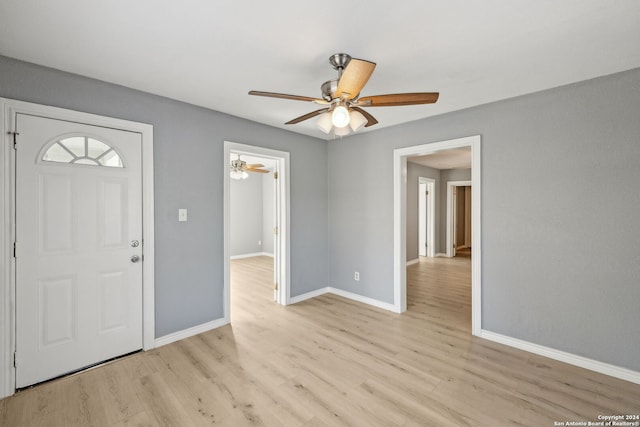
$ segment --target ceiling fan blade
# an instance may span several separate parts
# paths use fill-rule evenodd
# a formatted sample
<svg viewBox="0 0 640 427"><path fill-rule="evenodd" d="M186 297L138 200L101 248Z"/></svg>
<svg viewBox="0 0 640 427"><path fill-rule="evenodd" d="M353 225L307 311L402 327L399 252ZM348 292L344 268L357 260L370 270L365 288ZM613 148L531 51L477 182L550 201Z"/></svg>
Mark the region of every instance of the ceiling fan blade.
<svg viewBox="0 0 640 427"><path fill-rule="evenodd" d="M286 94L269 92L257 91L252 90L247 93L250 95L278 98L285 99L302 101L319 103L320 104L325 104L329 103L326 100L317 98L302 96Z"/></svg>
<svg viewBox="0 0 640 427"><path fill-rule="evenodd" d="M376 64L372 62L358 59L351 59L348 63L338 83L336 95L338 97L349 99L355 98L366 84L374 70Z"/></svg>
<svg viewBox="0 0 640 427"><path fill-rule="evenodd" d="M413 105L434 103L438 100L439 94L438 92L422 92L420 93L412 93L390 94L371 96L363 97L358 100L357 105L370 107L387 106L396 106Z"/></svg>
<svg viewBox="0 0 640 427"><path fill-rule="evenodd" d="M257 168L264 167L264 165L262 164L247 164L246 167L249 168Z"/></svg>
<svg viewBox="0 0 640 427"><path fill-rule="evenodd" d="M330 110L327 108L322 108L306 114L291 120L285 123L286 124L295 124L306 120L321 114Z"/></svg>
<svg viewBox="0 0 640 427"><path fill-rule="evenodd" d="M270 171L262 169L247 169L247 172L252 172L265 173L269 173Z"/></svg>
<svg viewBox="0 0 640 427"><path fill-rule="evenodd" d="M363 127L368 127L377 124L378 122L371 114L362 109L361 108L352 106L351 109L360 112L367 120L367 124Z"/></svg>

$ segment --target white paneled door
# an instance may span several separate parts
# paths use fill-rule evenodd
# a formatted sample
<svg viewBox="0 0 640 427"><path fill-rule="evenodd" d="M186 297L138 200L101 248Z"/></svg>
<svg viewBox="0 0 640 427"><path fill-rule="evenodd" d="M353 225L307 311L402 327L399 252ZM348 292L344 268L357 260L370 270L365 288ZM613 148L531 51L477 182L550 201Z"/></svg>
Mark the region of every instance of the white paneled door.
<svg viewBox="0 0 640 427"><path fill-rule="evenodd" d="M142 348L142 195L141 134L132 132L24 114L16 114L17 143L16 156L16 387L20 388L95 364Z"/></svg>

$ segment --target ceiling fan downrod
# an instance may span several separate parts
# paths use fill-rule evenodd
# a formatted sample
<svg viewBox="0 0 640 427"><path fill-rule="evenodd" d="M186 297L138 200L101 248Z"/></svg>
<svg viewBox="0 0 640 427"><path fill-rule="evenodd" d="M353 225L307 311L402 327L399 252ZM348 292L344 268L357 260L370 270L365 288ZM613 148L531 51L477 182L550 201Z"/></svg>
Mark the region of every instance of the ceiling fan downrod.
<svg viewBox="0 0 640 427"><path fill-rule="evenodd" d="M338 79L340 79L344 70L350 61L351 60L351 56L347 54L343 53L338 53L330 56L329 61L331 65L334 69L338 71Z"/></svg>
<svg viewBox="0 0 640 427"><path fill-rule="evenodd" d="M337 91L338 83L342 75L344 70L348 64L352 59L350 55L343 53L339 53L333 55L329 57L329 61L333 69L338 72L338 77L335 79L329 80L325 82L321 85L321 92L323 97L326 101L330 102L335 99L335 95Z"/></svg>

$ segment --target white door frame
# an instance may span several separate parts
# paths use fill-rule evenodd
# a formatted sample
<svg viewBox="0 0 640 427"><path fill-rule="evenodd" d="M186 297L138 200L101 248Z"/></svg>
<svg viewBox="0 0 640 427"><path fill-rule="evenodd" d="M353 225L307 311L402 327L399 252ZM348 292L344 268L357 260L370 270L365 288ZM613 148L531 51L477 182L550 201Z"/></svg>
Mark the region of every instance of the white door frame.
<svg viewBox="0 0 640 427"><path fill-rule="evenodd" d="M0 398L15 394L15 368L13 364L13 354L15 350L15 260L13 256L13 244L15 237L15 153L13 146L14 118L17 113L41 116L61 120L71 121L96 126L100 126L140 133L142 137L143 256L143 349L148 350L155 347L154 261L154 208L153 175L153 126L151 125L70 110L3 98L0 98L0 108L2 112L0 123L0 134L4 143L0 150L0 175L2 182L0 189L1 204L0 213L0 285Z"/></svg>
<svg viewBox="0 0 640 427"><path fill-rule="evenodd" d="M472 181L447 181L447 194L446 217L446 245L447 243L446 254L447 257L453 257L456 255L455 246L455 241L454 241L456 233L455 227L456 205L456 200L454 197L454 187L469 186L473 188ZM472 234L473 232L473 224L472 226ZM472 210L473 208L473 201L472 203Z"/></svg>
<svg viewBox="0 0 640 427"><path fill-rule="evenodd" d="M418 221L419 225L418 248L418 255L421 256L422 250L421 240L426 240L427 248L426 257L435 257L435 249L434 245L435 239L435 180L430 178L423 177L419 177L418 182ZM421 189L421 184L426 186L427 195L425 195ZM428 212L424 212L424 207L425 197L427 204ZM427 219L425 222L424 219L425 214ZM426 239L424 237L426 234Z"/></svg>
<svg viewBox="0 0 640 427"><path fill-rule="evenodd" d="M225 141L224 146L224 211L224 318L226 323L230 322L230 219L230 180L228 164L231 152L242 155L263 157L274 160L279 174L278 180L279 206L275 207L279 210L278 233L276 237L279 241L274 246L274 252L280 247L279 255L274 253L274 263L279 263L273 267L278 272L280 277L275 279L279 289L276 295L276 303L284 305L290 304L290 285L289 281L290 273L289 267L290 263L289 210L290 202L289 153L261 147ZM278 217L273 219L278 221Z"/></svg>
<svg viewBox="0 0 640 427"><path fill-rule="evenodd" d="M481 334L481 307L481 264L481 181L481 157L480 153L481 143L480 135L467 137L424 144L410 147L395 149L393 156L394 170L393 174L394 186L394 311L401 313L405 311L407 306L406 295L406 235L407 161L408 157L432 154L439 151L455 148L466 147L471 147L472 167L472 184L474 189L472 195L472 227L474 250L472 261L472 334L477 336Z"/></svg>

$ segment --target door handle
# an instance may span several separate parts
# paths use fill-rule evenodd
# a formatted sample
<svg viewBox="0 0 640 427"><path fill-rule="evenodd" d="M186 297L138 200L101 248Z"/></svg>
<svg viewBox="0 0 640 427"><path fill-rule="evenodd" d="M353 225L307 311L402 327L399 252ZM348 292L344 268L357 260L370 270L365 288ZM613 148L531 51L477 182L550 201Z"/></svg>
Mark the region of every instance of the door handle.
<svg viewBox="0 0 640 427"><path fill-rule="evenodd" d="M133 255L132 257L131 255L131 262L134 263L138 262L140 259L141 258L137 255Z"/></svg>

